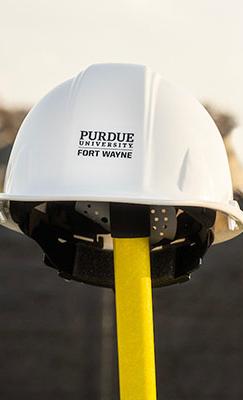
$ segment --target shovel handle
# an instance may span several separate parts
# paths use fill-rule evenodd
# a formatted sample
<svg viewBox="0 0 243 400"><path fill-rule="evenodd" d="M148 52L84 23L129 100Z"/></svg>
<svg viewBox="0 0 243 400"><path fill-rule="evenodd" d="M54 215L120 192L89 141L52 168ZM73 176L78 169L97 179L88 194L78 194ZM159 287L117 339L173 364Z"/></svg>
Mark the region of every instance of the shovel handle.
<svg viewBox="0 0 243 400"><path fill-rule="evenodd" d="M117 326L119 370L120 400L156 400L156 385L155 368L154 345L153 320L152 293L151 283L150 260L149 238L114 238L114 257L115 279L116 312Z"/></svg>

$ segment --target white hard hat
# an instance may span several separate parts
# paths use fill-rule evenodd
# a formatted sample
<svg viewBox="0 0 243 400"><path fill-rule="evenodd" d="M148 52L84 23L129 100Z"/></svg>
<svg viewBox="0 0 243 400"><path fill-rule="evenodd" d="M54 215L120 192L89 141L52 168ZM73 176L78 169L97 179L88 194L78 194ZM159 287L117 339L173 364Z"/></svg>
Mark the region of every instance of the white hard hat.
<svg viewBox="0 0 243 400"><path fill-rule="evenodd" d="M96 227L95 234L103 236L103 248L110 251L112 247L110 239L109 204L115 203L145 205L150 208L151 218L152 243L161 249L166 245L185 239L182 234L178 236L178 222L185 215L205 227L211 235L210 244L227 240L241 233L243 228L243 213L233 198L231 178L225 148L219 132L209 114L197 100L183 90L164 80L145 66L125 64L98 64L90 66L76 77L61 84L45 96L28 114L19 131L9 161L3 191L0 195L1 205L1 222L10 228L20 230L35 238L29 231L30 216L33 210L45 217L52 212L52 224L61 207L65 207L66 216L62 221L62 231L72 218L71 208L83 218L91 220ZM88 232L77 229L76 239L88 238ZM45 229L38 237L48 235ZM43 240L37 239L41 246Z"/></svg>

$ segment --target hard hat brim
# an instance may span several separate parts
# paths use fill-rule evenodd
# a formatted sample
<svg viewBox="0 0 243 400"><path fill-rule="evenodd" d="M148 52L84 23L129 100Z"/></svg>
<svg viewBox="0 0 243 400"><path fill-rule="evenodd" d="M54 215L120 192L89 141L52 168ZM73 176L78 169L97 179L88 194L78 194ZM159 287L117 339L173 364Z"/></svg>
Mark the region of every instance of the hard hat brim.
<svg viewBox="0 0 243 400"><path fill-rule="evenodd" d="M144 198L140 196L129 196L119 197L113 196L109 197L105 196L79 195L54 195L50 196L36 195L16 195L4 193L0 193L0 201L6 201L37 202L41 201L45 202L50 201L88 201L113 202L137 204L169 206L184 207L193 207L208 208L217 211L224 216L226 229L221 236L220 232L216 229L217 231L214 243L219 243L239 235L243 230L243 212L236 201L232 201L229 203L223 203L203 201L193 200L188 201L184 200L174 200L151 197Z"/></svg>

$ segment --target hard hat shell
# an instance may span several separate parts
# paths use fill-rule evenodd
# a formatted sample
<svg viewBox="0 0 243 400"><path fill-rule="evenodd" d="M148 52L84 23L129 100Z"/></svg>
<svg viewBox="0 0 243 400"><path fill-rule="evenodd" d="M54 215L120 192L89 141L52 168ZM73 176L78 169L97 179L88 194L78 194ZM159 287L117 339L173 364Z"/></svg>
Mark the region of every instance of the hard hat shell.
<svg viewBox="0 0 243 400"><path fill-rule="evenodd" d="M0 200L15 201L84 201L118 202L170 206L204 207L218 211L214 228L215 242L229 239L242 231L243 213L233 199L231 178L225 148L220 134L212 119L202 105L192 96L182 89L164 80L161 76L142 65L120 64L98 64L90 66L74 78L68 80L52 90L32 109L24 121L19 131L10 156L4 186L4 192L0 194ZM14 227L7 220L5 224Z"/></svg>

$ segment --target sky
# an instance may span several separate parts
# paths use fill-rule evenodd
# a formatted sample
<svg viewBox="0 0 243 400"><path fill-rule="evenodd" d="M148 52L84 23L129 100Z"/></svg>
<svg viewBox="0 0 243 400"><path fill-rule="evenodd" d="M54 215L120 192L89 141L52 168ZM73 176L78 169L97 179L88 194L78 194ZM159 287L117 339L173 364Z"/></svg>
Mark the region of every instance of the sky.
<svg viewBox="0 0 243 400"><path fill-rule="evenodd" d="M243 126L243 108L242 104L243 86L243 0L97 0L0 0L0 102L9 106L34 104L52 88L61 82L75 75L89 64L100 62L128 62L146 64L165 78L182 86L191 92L200 100L209 102L233 113ZM242 140L243 150L243 133L238 135Z"/></svg>

